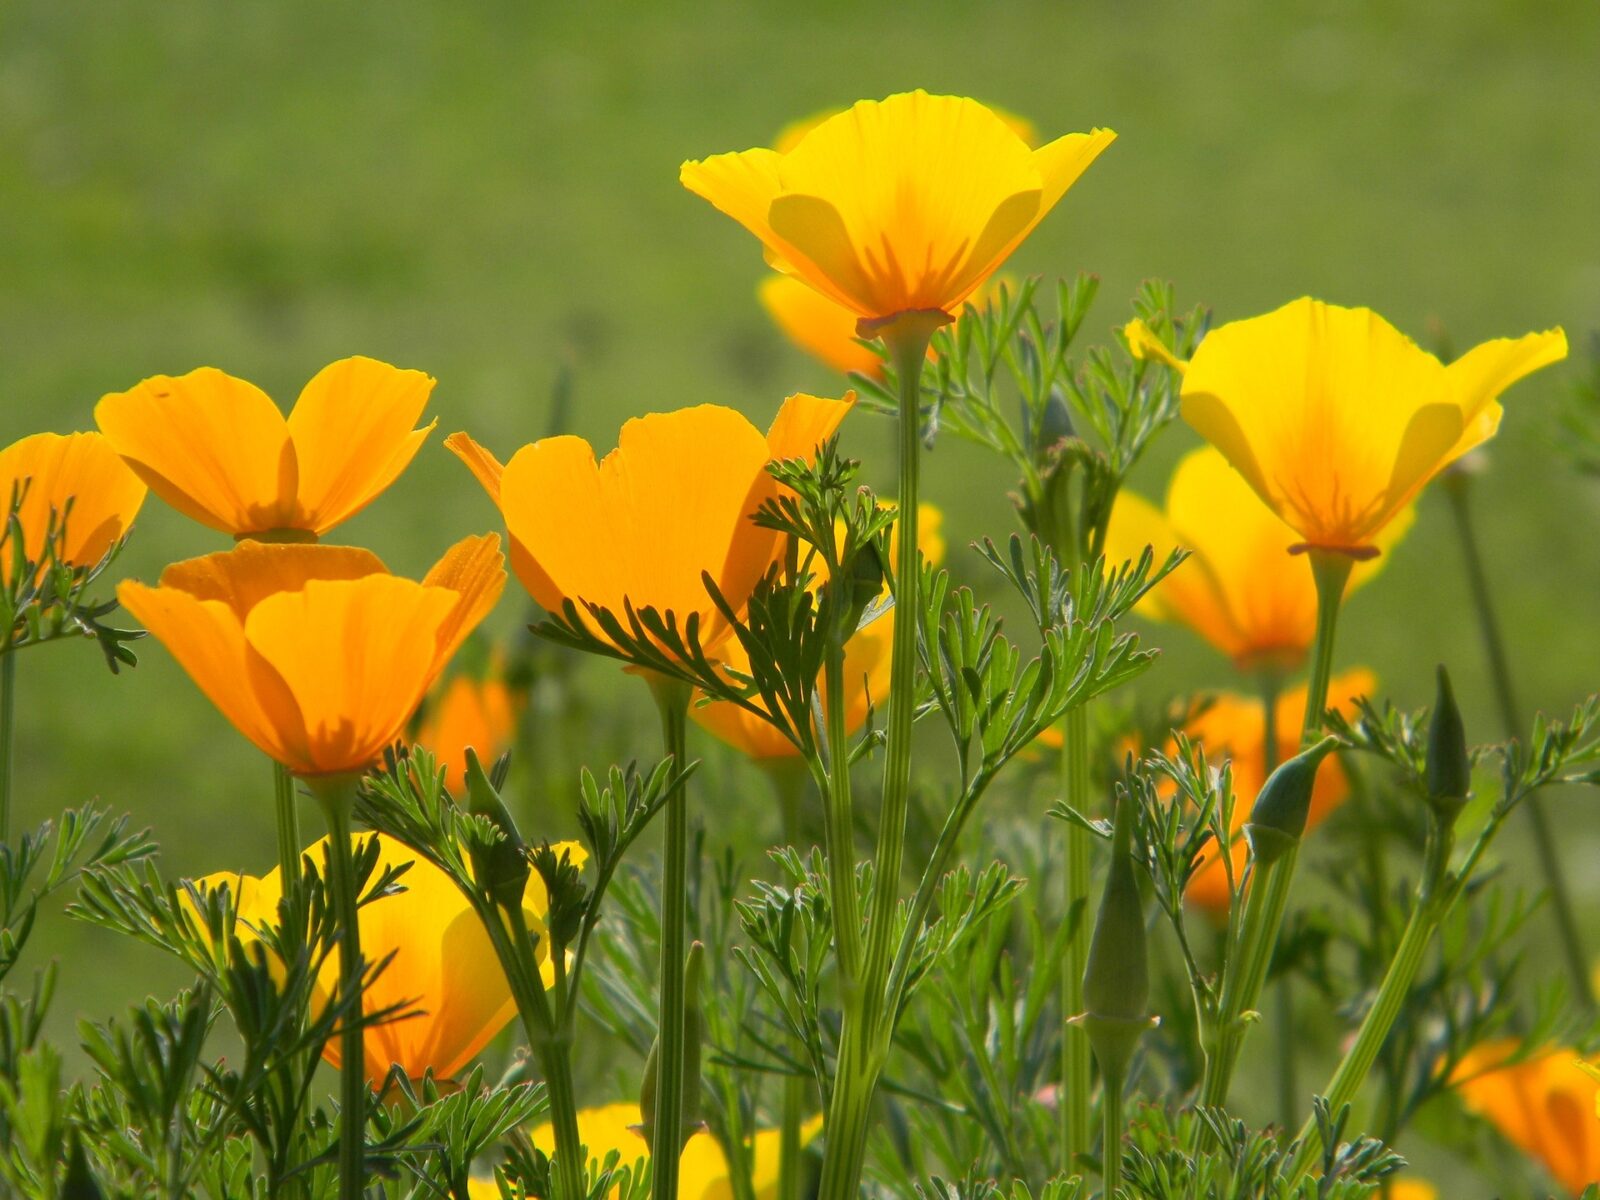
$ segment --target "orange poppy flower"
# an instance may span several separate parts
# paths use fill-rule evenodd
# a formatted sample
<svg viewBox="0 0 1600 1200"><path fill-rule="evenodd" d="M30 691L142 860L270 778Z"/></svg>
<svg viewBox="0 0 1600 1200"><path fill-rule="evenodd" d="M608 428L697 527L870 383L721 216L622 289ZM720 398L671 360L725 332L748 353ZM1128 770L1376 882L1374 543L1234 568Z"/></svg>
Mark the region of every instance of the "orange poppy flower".
<svg viewBox="0 0 1600 1200"><path fill-rule="evenodd" d="M365 1073L379 1090L392 1066L399 1066L414 1080L431 1071L439 1080L456 1078L516 1013L515 1002L482 921L447 874L397 841L378 833L352 835L353 848L374 837L379 843L378 872L411 864L398 883L403 890L362 905L358 912L363 956L370 964L393 956L363 996L364 1012L398 1008L407 1015L364 1029ZM195 881L201 890L229 886L239 918L248 928L276 924L283 880L277 868L262 877L221 873ZM532 874L524 902L530 928L536 934L543 930L549 902L541 876ZM311 1000L318 1012L339 991L339 957L331 954L323 965ZM551 848L581 867L588 856L578 843L558 843ZM334 1068L340 1066L340 1041L334 1036L323 1047L323 1056ZM544 938L538 944L546 986L555 983ZM326 860L326 837L303 851L319 866Z"/></svg>
<svg viewBox="0 0 1600 1200"><path fill-rule="evenodd" d="M1517 1049L1515 1041L1490 1042L1473 1050L1458 1067L1453 1077L1465 1108L1487 1119L1517 1148L1539 1161L1564 1188L1576 1197L1592 1182L1600 1182L1600 1121L1596 1108L1600 1095L1600 1082L1584 1069L1585 1058L1569 1050L1557 1050L1507 1066L1500 1065Z"/></svg>
<svg viewBox="0 0 1600 1200"><path fill-rule="evenodd" d="M956 316L963 302L993 274L1115 136L1109 129L1064 136L1034 151L995 113L972 99L930 95L920 90L877 101L863 101L815 126L789 150L754 149L682 164L680 182L744 226L764 244L770 266L799 279L864 320L880 321L914 310Z"/></svg>
<svg viewBox="0 0 1600 1200"><path fill-rule="evenodd" d="M244 542L232 550L170 565L155 588L130 580L118 586L119 599L173 654L210 700L260 749L299 775L322 775L364 770L398 739L426 691L470 631L492 607L505 583L498 536L469 537L451 548L420 583L392 576L374 554L356 548Z"/></svg>
<svg viewBox="0 0 1600 1200"><path fill-rule="evenodd" d="M1148 544L1159 560L1178 545L1192 552L1190 558L1147 595L1138 611L1153 619L1187 625L1245 671L1267 666L1290 671L1300 666L1315 639L1317 600L1313 575L1302 557L1289 553L1298 538L1213 447L1202 447L1183 457L1168 485L1165 512L1128 489L1118 494L1107 530L1105 552L1109 562L1135 559ZM1378 545L1387 551L1409 527L1414 514L1408 506L1378 534ZM1357 587L1378 571L1386 560L1381 556L1355 565L1348 587Z"/></svg>
<svg viewBox="0 0 1600 1200"><path fill-rule="evenodd" d="M1379 534L1439 470L1494 435L1503 412L1496 397L1521 377L1567 356L1567 340L1560 329L1482 343L1446 367L1370 309L1338 307L1305 297L1266 315L1223 325L1207 335L1186 367L1180 393L1183 418L1222 452L1267 505L1298 533L1304 545L1365 556L1375 553Z"/></svg>
<svg viewBox="0 0 1600 1200"><path fill-rule="evenodd" d="M445 442L470 468L503 513L510 541L512 567L536 602L556 613L567 599L600 605L621 618L627 604L674 614L681 629L693 614L699 617L701 646L709 651L728 636L728 626L714 606L701 576L708 572L736 611L773 563L780 536L748 519L779 488L765 468L775 460L810 456L836 429L853 402L798 394L787 399L765 438L741 413L708 404L630 420L622 427L617 448L597 463L589 442L574 436L550 437L523 447L504 466L463 432Z"/></svg>
<svg viewBox="0 0 1600 1200"><path fill-rule="evenodd" d="M848 688L846 726L852 735L864 725L870 709L882 710L888 694L895 611L891 608L849 639L845 647L843 680ZM729 700L691 705L690 714L697 723L723 741L755 760L796 757L800 751L770 723ZM945 545L941 530L944 514L931 504L919 504L918 539L923 558L934 565L943 561ZM722 647L722 660L734 672L748 674L749 661L742 647L735 638ZM821 564L814 561L811 568L815 571ZM893 544L899 540L891 533Z"/></svg>
<svg viewBox="0 0 1600 1200"><path fill-rule="evenodd" d="M453 787L465 780L467 748L475 750L483 763L490 764L511 747L522 701L502 678L475 679L465 675L457 675L428 710L413 741L432 752L439 766L445 770L447 783Z"/></svg>
<svg viewBox="0 0 1600 1200"><path fill-rule="evenodd" d="M842 107L831 107L789 123L779 132L773 143L772 149L779 154L786 154L797 147L806 136L826 121L848 110ZM985 105L989 112L999 119L1020 139L1030 147L1037 147L1039 139L1038 131L1032 121L994 105Z"/></svg>
<svg viewBox="0 0 1600 1200"><path fill-rule="evenodd" d="M44 556L46 535L54 515L57 530L65 536L61 544L64 563L74 567L92 567L126 534L146 495L146 486L128 469L105 438L96 432L65 434L42 433L25 437L0 451L0 504L8 512L13 495L22 490L22 501L16 513L22 533L24 559L38 564ZM0 527L0 582L10 584L13 552L8 527Z"/></svg>
<svg viewBox="0 0 1600 1200"><path fill-rule="evenodd" d="M412 459L434 424L413 430L435 384L432 376L355 356L328 365L309 381L287 419L260 388L208 366L179 377L154 376L125 392L106 395L95 408L98 425L134 471L170 505L203 524L238 537L273 535L279 540L311 541L361 510L394 481Z"/></svg>
<svg viewBox="0 0 1600 1200"><path fill-rule="evenodd" d="M1206 751L1209 761L1220 764L1224 757L1231 759L1235 802L1233 832L1239 834L1266 779L1265 719L1260 699L1225 692L1187 724L1184 731ZM1184 898L1208 912L1226 914L1229 902L1228 875L1215 848L1191 878ZM1276 712L1277 745L1276 762L1284 761L1296 754L1307 701L1307 687L1303 684L1278 697ZM1343 801L1348 793L1348 780L1337 758L1328 759L1316 777L1306 828L1308 834ZM1356 669L1334 678L1329 687L1328 707L1354 714L1356 699L1374 693L1377 681L1370 671ZM1230 852L1235 883L1241 878L1249 853L1243 836L1235 836Z"/></svg>

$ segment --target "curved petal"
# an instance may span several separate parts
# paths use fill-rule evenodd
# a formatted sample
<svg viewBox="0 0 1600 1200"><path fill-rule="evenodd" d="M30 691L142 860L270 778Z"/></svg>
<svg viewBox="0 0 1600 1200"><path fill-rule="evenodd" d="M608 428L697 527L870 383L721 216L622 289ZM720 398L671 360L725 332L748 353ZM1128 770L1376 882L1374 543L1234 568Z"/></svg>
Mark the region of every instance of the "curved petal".
<svg viewBox="0 0 1600 1200"><path fill-rule="evenodd" d="M625 549L625 533L602 491L599 468L590 445L579 437L564 435L539 440L519 450L506 465L500 484L501 509L512 544L522 546L527 557L512 562L522 583L542 608L559 613L564 599L587 599L620 613L624 588L620 557Z"/></svg>
<svg viewBox="0 0 1600 1200"><path fill-rule="evenodd" d="M500 501L501 481L505 468L494 455L464 432L457 432L446 438L443 444L465 464L498 508Z"/></svg>
<svg viewBox="0 0 1600 1200"><path fill-rule="evenodd" d="M773 266L788 273L795 271L796 248L772 228L768 217L772 203L783 192L777 171L781 156L769 149L758 148L715 155L699 161L685 161L680 168L680 181L683 186L738 222L761 241Z"/></svg>
<svg viewBox="0 0 1600 1200"><path fill-rule="evenodd" d="M171 564L161 573L161 587L175 588L199 599L227 603L242 624L249 611L264 598L277 592L301 590L309 580L355 579L389 572L380 559L368 550L354 547L289 543L264 543L245 539L233 549Z"/></svg>
<svg viewBox="0 0 1600 1200"><path fill-rule="evenodd" d="M493 608L503 590L506 578L499 535L489 534L468 537L452 546L423 579L423 586L445 588L457 595L457 602L449 620L439 631L437 668L441 670L465 639Z"/></svg>
<svg viewBox="0 0 1600 1200"><path fill-rule="evenodd" d="M147 487L126 465L103 434L90 432L65 435L42 433L23 438L0 451L0 506L8 506L14 491L22 489L22 502L17 514L23 532L24 552L29 561L40 562L53 513L57 529L65 529L62 545L65 563L77 566L94 566L127 531L145 498ZM10 579L11 548L8 544L0 554L0 578Z"/></svg>
<svg viewBox="0 0 1600 1200"><path fill-rule="evenodd" d="M269 397L256 386L207 366L178 377L154 376L125 392L105 395L96 407L97 424L134 471L168 504L205 525L235 535L304 526L297 505L298 467L286 422Z"/></svg>
<svg viewBox="0 0 1600 1200"><path fill-rule="evenodd" d="M284 729L275 723L275 715L266 711L252 686L248 670L248 655L243 626L229 605L221 600L202 600L174 588L152 588L130 579L117 586L118 601L171 653L205 695L238 730L271 758L288 763L291 759Z"/></svg>
<svg viewBox="0 0 1600 1200"><path fill-rule="evenodd" d="M355 580L309 581L301 591L277 593L262 600L250 611L244 626L249 677L262 703L277 706L267 695L274 675L280 680L305 726L305 747L289 764L298 774L332 773L364 769L402 735L408 721L438 671L437 649L444 629L454 619L459 600L456 592L386 575L374 575Z"/></svg>
<svg viewBox="0 0 1600 1200"><path fill-rule="evenodd" d="M361 510L396 479L409 463L436 422L414 430L436 381L427 374L358 356L339 360L323 368L307 383L286 423L299 465L299 504L307 526L320 535Z"/></svg>
<svg viewBox="0 0 1600 1200"><path fill-rule="evenodd" d="M876 263L865 261L836 207L823 197L790 192L774 199L768 213L774 240L793 247L787 258L771 264L801 279L819 293L863 317L886 315L916 306L906 299L911 289L897 260L889 253Z"/></svg>
<svg viewBox="0 0 1600 1200"><path fill-rule="evenodd" d="M802 281L786 274L771 274L761 281L758 291L759 300L777 325L793 342L832 369L841 373L858 372L873 378L882 378L884 371L884 360L857 337L857 315Z"/></svg>
<svg viewBox="0 0 1600 1200"><path fill-rule="evenodd" d="M1547 331L1528 334L1516 339L1505 338L1495 339L1479 344L1447 366L1445 372L1451 391L1469 418L1495 399L1514 383L1535 371L1565 359L1568 353L1567 339L1563 330L1558 327Z"/></svg>

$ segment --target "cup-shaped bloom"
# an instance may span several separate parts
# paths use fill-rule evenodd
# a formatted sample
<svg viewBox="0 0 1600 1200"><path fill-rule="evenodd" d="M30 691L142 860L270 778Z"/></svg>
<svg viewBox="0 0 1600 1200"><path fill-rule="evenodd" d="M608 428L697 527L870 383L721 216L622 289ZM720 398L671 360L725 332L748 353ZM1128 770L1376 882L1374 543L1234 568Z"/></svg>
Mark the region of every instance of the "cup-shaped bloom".
<svg viewBox="0 0 1600 1200"><path fill-rule="evenodd" d="M623 425L616 449L597 462L589 442L574 436L549 437L523 447L504 466L463 432L452 435L445 444L469 466L501 511L510 539L512 567L535 601L556 613L567 600L601 606L622 619L627 605L674 614L680 629L698 615L701 647L709 651L728 636L729 628L714 604L702 576L708 573L736 612L772 564L781 538L749 519L780 487L765 469L775 460L808 457L835 431L853 402L798 394L786 400L766 436L732 408L705 405L632 419Z"/></svg>
<svg viewBox="0 0 1600 1200"><path fill-rule="evenodd" d="M271 535L284 540L314 540L365 507L400 475L434 425L414 429L436 381L429 375L354 356L329 364L308 381L287 419L261 388L211 367L201 368L178 377L154 376L128 391L106 395L95 408L98 425L131 467L167 503L201 523L237 537Z"/></svg>
<svg viewBox="0 0 1600 1200"><path fill-rule="evenodd" d="M630 1168L638 1161L650 1158L650 1145L641 1133L642 1115L638 1105L624 1102L583 1109L577 1113L578 1132L590 1158L601 1162L614 1150L619 1154L619 1164ZM680 1161L678 1194L681 1200L727 1200L734 1195L729 1176L729 1168L720 1144L704 1129L687 1139ZM775 1129L758 1130L750 1142L753 1190L758 1200L770 1200L778 1193L780 1132ZM553 1127L548 1123L536 1127L531 1134L533 1145L548 1154L555 1152ZM471 1186L472 1197L493 1200L499 1193L492 1181L474 1180ZM808 1142L820 1132L822 1120L819 1115L801 1125L802 1142Z"/></svg>
<svg viewBox="0 0 1600 1200"><path fill-rule="evenodd" d="M885 710L889 688L895 611L892 607L856 633L846 642L843 669L847 704L845 721L847 732L853 735L864 725L870 710ZM797 757L800 751L767 720L728 700L691 705L690 717L721 740L757 761ZM945 549L942 512L931 504L920 504L918 522L919 549L927 563L942 563ZM749 660L738 640L730 639L721 649L721 660L736 675L748 676ZM820 560L812 562L815 588L823 584ZM894 559L898 525L892 529L890 556Z"/></svg>
<svg viewBox="0 0 1600 1200"><path fill-rule="evenodd" d="M359 916L362 955L370 964L390 960L363 994L363 1010L372 1013L396 1010L396 1018L375 1023L363 1030L365 1073L378 1089L393 1066L399 1066L414 1080L430 1070L439 1079L454 1079L516 1014L515 1002L482 920L447 874L403 844L378 833L353 835L353 848L374 837L379 844L378 872L410 865L398 881L396 891L361 906ZM277 922L283 882L278 868L261 877L219 874L196 881L203 890L226 884L233 892L235 909L243 925L239 936ZM542 878L533 875L523 902L530 931L541 934L549 906ZM337 995L340 984L338 956L330 954L324 962L311 1001L317 1012ZM581 866L587 855L577 843L560 843L551 847ZM319 869L326 859L326 837L303 851ZM340 1039L334 1036L323 1047L323 1057L335 1067L340 1065ZM547 987L554 979L543 937L536 948Z"/></svg>
<svg viewBox="0 0 1600 1200"><path fill-rule="evenodd" d="M511 748L523 699L497 674L481 680L464 674L452 678L426 711L413 741L433 754L439 767L445 770L447 784L453 788L463 786L466 776L466 750L472 748L486 767Z"/></svg>
<svg viewBox="0 0 1600 1200"><path fill-rule="evenodd" d="M1235 884L1242 878L1249 850L1241 831L1267 778L1266 729L1265 715L1259 698L1225 692L1186 723L1185 733L1204 749L1210 762L1220 765L1224 759L1231 760L1234 799L1232 844L1229 850ZM1205 911L1226 914L1229 902L1228 874L1215 847L1189 881L1184 898ZM1281 763L1296 755L1307 701L1307 687L1302 684L1277 698L1275 719L1277 743L1275 761ZM1348 796L1348 778L1336 757L1329 757L1317 773L1305 829L1308 834ZM1364 669L1354 669L1331 680L1327 707L1353 714L1357 698L1374 694L1376 678Z"/></svg>
<svg viewBox="0 0 1600 1200"><path fill-rule="evenodd" d="M1513 1042L1497 1040L1474 1049L1457 1068L1452 1079L1465 1106L1493 1124L1505 1138L1538 1162L1574 1197L1593 1182L1600 1182L1600 1120L1597 1116L1600 1082L1584 1069L1585 1058L1571 1050L1556 1050L1505 1066L1517 1046Z"/></svg>
<svg viewBox="0 0 1600 1200"><path fill-rule="evenodd" d="M1118 494L1107 530L1105 551L1109 562L1135 559L1148 544L1160 561L1174 546L1190 550L1190 558L1149 593L1137 610L1149 618L1186 625L1244 670L1267 668L1293 670L1302 663L1315 638L1317 599L1313 574L1302 556L1289 553L1300 537L1258 498L1249 485L1215 447L1201 447L1184 456L1169 482L1164 511L1128 489ZM1407 506L1377 534L1378 546L1388 550L1409 528L1414 513ZM1347 588L1358 587L1378 571L1386 558L1381 555L1355 565Z"/></svg>
<svg viewBox="0 0 1600 1200"><path fill-rule="evenodd" d="M1446 366L1368 308L1346 308L1303 297L1263 316L1229 323L1208 333L1188 364L1181 387L1181 410L1186 421L1224 454L1266 504L1297 532L1303 545L1365 557L1376 551L1380 534L1437 472L1496 433L1502 413L1497 397L1518 379L1567 356L1567 340L1560 329L1482 343Z"/></svg>
<svg viewBox="0 0 1600 1200"><path fill-rule="evenodd" d="M364 770L403 735L412 714L459 644L492 607L505 582L498 535L466 538L451 548L420 583L391 575L375 554L348 547L243 542L230 551L173 564L164 571L158 588L127 580L118 587L119 599L170 651L206 695L248 739L295 774L316 775Z"/></svg>
<svg viewBox="0 0 1600 1200"><path fill-rule="evenodd" d="M102 434L87 432L64 435L41 433L22 438L0 452L0 520L6 520L13 496L20 492L22 499L16 515L21 531L23 556L28 562L39 563L43 559L46 537L54 530L65 566L94 567L112 546L125 535L144 500L147 488L127 467ZM0 582L10 584L13 554L9 529L0 528Z"/></svg>
<svg viewBox="0 0 1600 1200"><path fill-rule="evenodd" d="M973 99L930 95L921 90L859 103L817 124L788 150L754 149L682 164L680 182L744 226L763 243L770 266L799 279L864 320L884 320L906 312L940 312L954 318L963 303L1003 263L1115 136L1110 130L1070 134L1035 150L996 114Z"/></svg>

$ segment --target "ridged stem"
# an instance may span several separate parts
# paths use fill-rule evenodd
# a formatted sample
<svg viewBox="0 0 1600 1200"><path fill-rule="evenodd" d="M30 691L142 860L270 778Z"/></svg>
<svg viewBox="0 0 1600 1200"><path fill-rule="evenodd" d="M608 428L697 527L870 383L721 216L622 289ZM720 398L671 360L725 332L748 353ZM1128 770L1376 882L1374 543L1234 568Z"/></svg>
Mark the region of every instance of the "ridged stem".
<svg viewBox="0 0 1600 1200"><path fill-rule="evenodd" d="M1070 1020L1085 1011L1084 980L1092 930L1089 915L1092 863L1090 834L1076 822L1066 823L1064 834L1064 919L1073 923L1066 947L1061 984L1063 1027L1058 1105L1060 1120L1061 1156L1058 1166L1063 1175L1074 1172L1079 1157L1089 1149L1090 1136L1091 1044L1082 1027ZM1066 714L1062 759L1062 783L1065 803L1086 814L1089 789L1088 707L1080 704Z"/></svg>
<svg viewBox="0 0 1600 1200"><path fill-rule="evenodd" d="M8 649L0 650L0 845L7 842L9 834L13 769L15 698L15 651Z"/></svg>

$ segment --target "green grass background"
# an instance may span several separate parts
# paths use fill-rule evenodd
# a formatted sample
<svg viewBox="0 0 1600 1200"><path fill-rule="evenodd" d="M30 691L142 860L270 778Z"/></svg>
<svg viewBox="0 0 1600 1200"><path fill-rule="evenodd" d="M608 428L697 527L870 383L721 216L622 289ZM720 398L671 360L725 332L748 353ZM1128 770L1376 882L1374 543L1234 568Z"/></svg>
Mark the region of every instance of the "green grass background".
<svg viewBox="0 0 1600 1200"><path fill-rule="evenodd" d="M553 378L570 367L576 387L570 427L606 449L627 416L707 400L738 406L763 426L785 393L840 386L771 329L752 295L763 268L755 241L676 183L680 159L765 143L783 123L823 107L917 86L978 96L1032 118L1046 136L1106 124L1121 136L1015 258L1018 273L1099 273L1105 282L1090 330L1106 337L1139 280L1157 275L1230 320L1304 294L1375 307L1417 337L1442 320L1459 345L1562 323L1578 348L1600 323L1600 8L1588 3L1083 5L857 4L329 5L15 0L0 9L0 445L32 431L90 428L94 401L147 375L212 364L262 384L287 407L308 375L333 358L361 352L434 373L441 434L463 427L503 453L545 431ZM16 820L24 826L93 795L155 827L173 873L270 866L272 821L266 768L154 644L138 669L111 680L86 645L30 651L20 663ZM1600 683L1600 492L1554 453L1551 412L1582 370L1569 362L1515 388L1476 499L1525 705L1560 710ZM1426 701L1434 662L1451 663L1475 734L1498 735L1445 506L1434 495L1383 576L1350 605L1339 658L1371 665L1401 704ZM375 547L396 569L419 571L453 539L496 525L493 509L435 436L405 477L340 536ZM55 921L34 954L64 958L58 1030L174 981L152 954ZM952 546L1012 529L1004 466L952 442L932 453L925 488L946 510ZM219 548L219 539L151 499L120 571L150 579L167 561ZM1593 801L1552 798L1585 919L1600 913ZM1169 657L1146 681L1148 694L1229 681L1227 666L1179 630L1150 630ZM605 737L648 756L655 735L640 693L595 663L581 677L591 697L619 696ZM864 413L851 421L846 442L883 484L892 476L886 424ZM1150 493L1193 434L1176 429L1141 470ZM772 826L759 803L731 814L756 843ZM549 800L552 828L571 822L566 796ZM495 621L510 631L522 607L508 596ZM956 554L956 574L982 581L974 557Z"/></svg>

